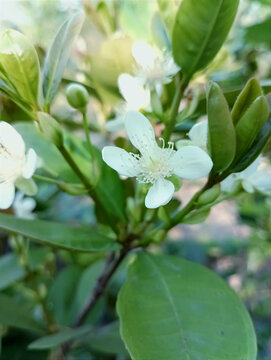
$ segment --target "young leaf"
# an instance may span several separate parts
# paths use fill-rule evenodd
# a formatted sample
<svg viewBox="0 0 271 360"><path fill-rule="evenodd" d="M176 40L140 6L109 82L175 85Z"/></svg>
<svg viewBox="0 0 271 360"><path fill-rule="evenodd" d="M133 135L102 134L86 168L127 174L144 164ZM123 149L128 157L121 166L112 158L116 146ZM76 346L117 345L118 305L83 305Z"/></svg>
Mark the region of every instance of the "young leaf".
<svg viewBox="0 0 271 360"><path fill-rule="evenodd" d="M45 101L46 106L50 105L55 96L62 78L64 70L70 54L71 47L76 37L79 33L83 24L84 18L83 12L78 12L65 21L59 29L46 55L43 70L43 90Z"/></svg>
<svg viewBox="0 0 271 360"><path fill-rule="evenodd" d="M70 226L66 224L40 220L32 220L17 218L15 216L4 214L0 214L0 228L20 234L45 245L59 248L69 250L87 252L105 252L119 249L120 246L111 238L99 233L91 227L83 226Z"/></svg>
<svg viewBox="0 0 271 360"><path fill-rule="evenodd" d="M9 87L16 93L16 97L20 97L24 101L34 107L39 109L40 101L40 67L37 52L33 46L23 34L15 30L7 29L0 34L0 76L7 85Z"/></svg>
<svg viewBox="0 0 271 360"><path fill-rule="evenodd" d="M269 119L264 125L261 130L256 137L254 141L249 150L236 164L233 164L233 167L229 169L233 173L239 172L244 170L253 162L254 162L261 153L271 136L271 116Z"/></svg>
<svg viewBox="0 0 271 360"><path fill-rule="evenodd" d="M244 88L241 92L237 98L232 110L232 119L235 126L240 119L245 113L256 98L257 98L263 94L263 92L259 83L256 78L251 78L246 84Z"/></svg>
<svg viewBox="0 0 271 360"><path fill-rule="evenodd" d="M92 326L88 325L86 325L78 328L72 329L67 329L55 334L42 337L36 340L29 345L28 348L32 350L40 350L53 348L67 341L73 340L83 336L90 332L92 330Z"/></svg>
<svg viewBox="0 0 271 360"><path fill-rule="evenodd" d="M207 0L183 0L178 10L173 30L172 45L173 54L176 62L180 67L186 78L189 78L197 71L207 66L213 59L218 52L226 38L236 14L239 2L238 0L217 0L213 1Z"/></svg>
<svg viewBox="0 0 271 360"><path fill-rule="evenodd" d="M207 95L207 101L208 123L209 131L208 142L209 148L214 165L212 171L217 172L222 171L228 167L234 159L236 148L236 135L228 105L222 91L218 85L214 83L210 83Z"/></svg>
<svg viewBox="0 0 271 360"><path fill-rule="evenodd" d="M243 304L231 288L213 272L200 265L172 256L141 253L130 267L128 277L119 294L117 308L121 324L121 335L133 360L151 359L160 360L192 359L225 360L256 360L257 347L255 334L251 320Z"/></svg>
<svg viewBox="0 0 271 360"><path fill-rule="evenodd" d="M236 126L237 144L236 154L236 158L239 159L246 153L251 146L257 135L261 129L268 118L270 112L268 103L264 96L260 96L254 101L242 117L238 122Z"/></svg>
<svg viewBox="0 0 271 360"><path fill-rule="evenodd" d="M9 326L18 328L28 330L39 333L44 333L45 329L43 325L36 320L30 314L30 309L26 306L24 306L20 303L19 307L18 304L13 298L3 294L0 294L0 324L5 326Z"/></svg>

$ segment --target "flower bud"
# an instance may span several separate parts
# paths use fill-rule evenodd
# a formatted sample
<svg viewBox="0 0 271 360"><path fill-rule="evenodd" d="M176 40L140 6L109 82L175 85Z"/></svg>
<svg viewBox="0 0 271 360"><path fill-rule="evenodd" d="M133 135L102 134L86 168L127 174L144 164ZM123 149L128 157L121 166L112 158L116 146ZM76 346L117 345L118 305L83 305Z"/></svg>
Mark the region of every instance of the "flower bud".
<svg viewBox="0 0 271 360"><path fill-rule="evenodd" d="M221 190L220 184L216 184L211 188L205 191L199 198L197 203L199 204L197 205L206 205L211 203L217 199L220 194Z"/></svg>
<svg viewBox="0 0 271 360"><path fill-rule="evenodd" d="M63 135L62 130L59 124L58 123L53 117L46 113L42 112L38 112L37 114L39 123L39 129L43 136L48 140L53 143L58 147L62 145L63 143Z"/></svg>
<svg viewBox="0 0 271 360"><path fill-rule="evenodd" d="M66 90L66 96L67 100L71 107L81 110L85 108L87 106L89 99L89 95L85 87L79 84L73 83L69 85L68 86Z"/></svg>

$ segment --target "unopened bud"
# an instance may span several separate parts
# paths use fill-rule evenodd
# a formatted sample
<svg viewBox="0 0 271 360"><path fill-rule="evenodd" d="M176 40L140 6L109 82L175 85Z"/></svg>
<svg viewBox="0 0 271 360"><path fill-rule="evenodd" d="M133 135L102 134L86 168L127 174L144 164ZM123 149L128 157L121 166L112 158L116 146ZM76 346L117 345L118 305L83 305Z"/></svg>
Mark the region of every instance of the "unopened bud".
<svg viewBox="0 0 271 360"><path fill-rule="evenodd" d="M211 188L205 191L199 198L197 203L199 204L197 205L206 205L211 203L217 199L220 194L221 190L220 184L216 184Z"/></svg>
<svg viewBox="0 0 271 360"><path fill-rule="evenodd" d="M79 84L73 83L69 85L68 86L66 90L66 96L67 100L71 107L81 110L85 108L87 105L89 101L89 95L85 87Z"/></svg>

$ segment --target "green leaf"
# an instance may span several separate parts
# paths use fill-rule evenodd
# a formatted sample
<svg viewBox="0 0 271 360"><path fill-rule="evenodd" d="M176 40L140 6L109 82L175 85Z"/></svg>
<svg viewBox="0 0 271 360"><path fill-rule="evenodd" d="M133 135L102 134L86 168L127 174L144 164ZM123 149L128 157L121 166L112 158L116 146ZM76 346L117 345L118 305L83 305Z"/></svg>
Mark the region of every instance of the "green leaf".
<svg viewBox="0 0 271 360"><path fill-rule="evenodd" d="M270 117L256 137L248 152L232 167L229 169L233 173L242 171L246 169L261 153L271 136L271 117Z"/></svg>
<svg viewBox="0 0 271 360"><path fill-rule="evenodd" d="M27 103L36 108L39 108L40 102L40 67L37 52L33 46L23 34L15 30L7 29L0 34L0 76L15 93Z"/></svg>
<svg viewBox="0 0 271 360"><path fill-rule="evenodd" d="M213 171L218 172L227 168L232 162L234 158L236 149L236 136L229 109L227 102L220 87L214 83L211 82L207 93L207 101L208 123L209 130L208 135L208 144L212 160L213 160Z"/></svg>
<svg viewBox="0 0 271 360"><path fill-rule="evenodd" d="M239 95L236 100L233 107L232 112L232 119L234 124L236 125L240 119L245 113L248 109L251 104L260 96L264 94L259 83L256 78L251 78L246 84L244 88Z"/></svg>
<svg viewBox="0 0 271 360"><path fill-rule="evenodd" d="M225 40L233 22L236 14L239 2L238 0L217 0L213 1L207 0L197 0L197 3L193 0L183 0L178 10L173 30L172 43L173 54L176 62L180 67L186 78L190 78L195 72L207 66L213 59L218 52Z"/></svg>
<svg viewBox="0 0 271 360"><path fill-rule="evenodd" d="M32 350L41 350L53 348L67 341L73 340L81 337L85 335L91 331L92 327L88 325L84 326L82 326L78 328L72 329L67 329L55 334L51 335L45 336L36 340L29 345L28 348Z"/></svg>
<svg viewBox="0 0 271 360"><path fill-rule="evenodd" d="M269 46L270 49L271 47L271 31L270 33L271 25L271 17L268 17L268 18L261 22L248 27L244 28L244 33L245 43L249 43L258 45L259 47L259 44L263 44ZM269 0L269 6L271 5L271 1Z"/></svg>
<svg viewBox="0 0 271 360"><path fill-rule="evenodd" d="M69 250L87 252L102 252L116 250L121 247L112 239L98 232L93 228L85 226L69 226L68 224L39 220L32 220L17 218L15 216L4 214L0 214L0 228L20 234L45 245Z"/></svg>
<svg viewBox="0 0 271 360"><path fill-rule="evenodd" d="M69 266L58 273L49 291L47 302L58 324L67 325L71 324L74 319L71 316L71 307L74 300L75 290L81 275L81 271L79 267L75 266ZM61 294L61 296L58 295Z"/></svg>
<svg viewBox="0 0 271 360"><path fill-rule="evenodd" d="M124 344L120 336L119 329L119 325L118 321L113 323L109 324L99 328L94 332L94 331L87 335L83 341L87 347L95 351L105 354L125 354L127 358L127 352L125 348Z"/></svg>
<svg viewBox="0 0 271 360"><path fill-rule="evenodd" d="M117 308L121 324L121 335L133 360L151 359L160 360L200 360L256 360L257 347L255 334L251 320L243 304L231 288L214 273L202 266L173 256L155 255L141 253L130 267L128 277L119 294Z"/></svg>
<svg viewBox="0 0 271 360"><path fill-rule="evenodd" d="M57 33L52 43L47 52L44 64L43 71L43 90L46 106L50 105L55 96L62 78L70 53L72 45L75 39L79 33L83 24L84 20L84 16L83 12L78 12L73 15L62 24Z"/></svg>
<svg viewBox="0 0 271 360"><path fill-rule="evenodd" d="M5 326L9 326L32 331L40 333L44 333L45 329L43 325L41 324L30 315L30 310L27 306L19 305L13 298L3 294L0 294L0 324Z"/></svg>
<svg viewBox="0 0 271 360"><path fill-rule="evenodd" d="M16 130L20 133L23 138L27 148L33 148L37 154L43 161L43 168L44 168L55 177L60 177L64 181L74 183L79 182L79 180L60 153L56 147L52 143L47 140L38 132L33 123L20 122L15 124Z"/></svg>
<svg viewBox="0 0 271 360"><path fill-rule="evenodd" d="M10 285L16 281L21 280L25 275L25 271L22 266L19 262L16 254L12 253L0 257L0 290L6 288ZM37 249L30 249L28 254L29 258L29 265L31 270L34 270L43 263L48 253L48 248L39 248Z"/></svg>
<svg viewBox="0 0 271 360"><path fill-rule="evenodd" d="M254 101L239 121L236 126L237 144L236 154L236 158L239 159L246 153L251 146L257 135L261 129L268 118L270 112L268 103L264 96L260 96Z"/></svg>

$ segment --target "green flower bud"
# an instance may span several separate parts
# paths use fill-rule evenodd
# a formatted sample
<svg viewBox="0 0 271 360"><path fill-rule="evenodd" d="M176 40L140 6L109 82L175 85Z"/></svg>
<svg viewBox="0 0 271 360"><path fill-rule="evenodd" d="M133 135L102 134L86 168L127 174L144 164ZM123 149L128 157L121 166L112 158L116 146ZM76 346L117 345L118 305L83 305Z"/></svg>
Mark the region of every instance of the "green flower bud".
<svg viewBox="0 0 271 360"><path fill-rule="evenodd" d="M46 113L42 112L38 112L37 114L38 118L39 126L38 126L40 131L45 138L56 145L58 147L62 145L63 143L63 135L62 130L60 126L56 120L53 117Z"/></svg>
<svg viewBox="0 0 271 360"><path fill-rule="evenodd" d="M89 101L89 95L85 87L79 84L73 83L69 85L68 86L66 90L66 96L67 100L70 105L71 106L76 109L83 110L87 105Z"/></svg>
<svg viewBox="0 0 271 360"><path fill-rule="evenodd" d="M205 191L199 198L197 204L200 205L206 205L211 203L217 199L220 194L221 190L220 188L220 184L216 184L211 188Z"/></svg>

